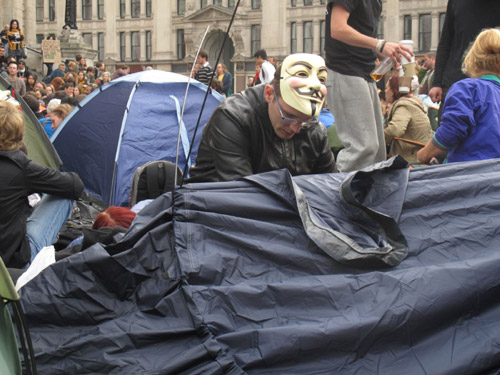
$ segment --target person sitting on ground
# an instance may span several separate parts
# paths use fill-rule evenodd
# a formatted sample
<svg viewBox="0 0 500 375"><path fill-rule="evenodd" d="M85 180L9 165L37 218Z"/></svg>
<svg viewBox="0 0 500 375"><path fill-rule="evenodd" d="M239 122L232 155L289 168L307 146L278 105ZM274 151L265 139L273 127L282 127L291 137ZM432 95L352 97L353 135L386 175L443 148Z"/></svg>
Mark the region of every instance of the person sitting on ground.
<svg viewBox="0 0 500 375"><path fill-rule="evenodd" d="M445 98L441 123L432 139L417 155L419 162L428 163L435 157L447 153L447 162L454 162L500 158L500 28L492 28L481 32L477 37L473 45L464 60L464 72L470 77L456 82L452 85Z"/></svg>
<svg viewBox="0 0 500 375"><path fill-rule="evenodd" d="M29 70L26 66L26 64L25 60L21 59L18 62L18 77L22 79L26 82L27 77L29 72Z"/></svg>
<svg viewBox="0 0 500 375"><path fill-rule="evenodd" d="M218 79L214 79L211 81L210 88L214 90L220 94L222 94L222 84Z"/></svg>
<svg viewBox="0 0 500 375"><path fill-rule="evenodd" d="M53 88L55 87L50 84L49 83L46 87L46 94L47 96L55 93L56 90Z"/></svg>
<svg viewBox="0 0 500 375"><path fill-rule="evenodd" d="M69 96L73 96L73 93L75 85L73 81L69 81L65 83L63 87L64 92Z"/></svg>
<svg viewBox="0 0 500 375"><path fill-rule="evenodd" d="M61 104L68 104L72 107L74 107L78 105L79 103L79 99L78 99L74 96L67 96L61 99Z"/></svg>
<svg viewBox="0 0 500 375"><path fill-rule="evenodd" d="M52 125L51 124L52 129L56 130L62 122L73 109L74 108L72 105L68 104L60 104L60 105L53 109L50 114Z"/></svg>
<svg viewBox="0 0 500 375"><path fill-rule="evenodd" d="M75 97L81 94L81 89L79 85L75 85L73 89L73 95L71 96Z"/></svg>
<svg viewBox="0 0 500 375"><path fill-rule="evenodd" d="M63 89L63 87L65 83L63 79L64 78L59 77L55 77L50 83L50 84L54 89L54 93L59 90Z"/></svg>
<svg viewBox="0 0 500 375"><path fill-rule="evenodd" d="M336 172L335 161L329 145L325 127L317 119L322 108L326 93L326 67L323 57L311 54L294 54L287 57L276 73L272 84L264 84L250 88L228 98L216 108L203 132L195 165L190 170L190 182L206 182L234 180L244 176L285 168L293 175Z"/></svg>
<svg viewBox="0 0 500 375"><path fill-rule="evenodd" d="M27 75L26 81L25 83L27 92L28 91L37 91L35 85L36 87L37 80L37 76L35 73L29 72Z"/></svg>
<svg viewBox="0 0 500 375"><path fill-rule="evenodd" d="M421 146L400 140L393 140L394 137L425 144L432 138L433 133L425 106L419 97L413 95L412 91L407 93L399 91L399 74L395 73L388 81L386 87L385 94L387 102L392 104L386 121L384 130L385 140L387 145L392 145L390 152L393 156L397 154L401 156L409 163L417 163L417 153ZM413 88L418 90L418 80L415 79Z"/></svg>
<svg viewBox="0 0 500 375"><path fill-rule="evenodd" d="M87 83L86 72L82 70L78 72L77 84L80 85L86 85Z"/></svg>
<svg viewBox="0 0 500 375"><path fill-rule="evenodd" d="M66 82L73 82L75 85L77 81L77 73L70 71L69 71L64 75L63 80Z"/></svg>
<svg viewBox="0 0 500 375"><path fill-rule="evenodd" d="M95 83L95 71L94 67L88 67L86 70L87 85L91 85Z"/></svg>
<svg viewBox="0 0 500 375"><path fill-rule="evenodd" d="M39 120L43 118L43 114L40 110L40 104L38 100L34 95L27 93L23 98L27 105L28 105L35 115Z"/></svg>
<svg viewBox="0 0 500 375"><path fill-rule="evenodd" d="M54 70L53 70L51 74L47 76L49 78L44 81L47 83L52 83L52 82L55 78L59 77L63 78L65 74L67 69L65 64L62 62L58 64L58 68Z"/></svg>
<svg viewBox="0 0 500 375"><path fill-rule="evenodd" d="M127 75L126 71L121 68L117 68L119 69L116 69L111 78L111 80L114 80L123 76Z"/></svg>
<svg viewBox="0 0 500 375"><path fill-rule="evenodd" d="M49 138L50 139L55 130L55 129L52 128L52 122L50 114L51 114L52 110L59 106L61 102L61 99L60 99L54 98L56 99L51 99L48 103L47 108L46 110L47 114L44 118L40 119L39 120L39 121L45 132Z"/></svg>
<svg viewBox="0 0 500 375"><path fill-rule="evenodd" d="M23 144L24 124L23 115L11 102L0 102L0 255L7 267L21 268L29 264L43 247L49 246L54 242L61 227L68 217L73 207L73 200L79 198L83 192L83 183L76 173L65 173L44 167L30 160L22 150ZM44 193L41 201L33 211L29 204L28 196L35 193Z"/></svg>
<svg viewBox="0 0 500 375"><path fill-rule="evenodd" d="M9 74L8 79L9 84L12 86L13 92L13 96L15 97L17 95L24 96L26 93L26 88L25 83L22 79L17 76L18 70L18 64L14 61L16 60L12 60L10 61L9 61L7 69Z"/></svg>
<svg viewBox="0 0 500 375"><path fill-rule="evenodd" d="M102 86L110 82L111 79L109 78L111 77L110 73L106 71L107 72L102 73L101 77L97 80L96 79L96 83L97 81L99 86Z"/></svg>
<svg viewBox="0 0 500 375"><path fill-rule="evenodd" d="M74 240L63 250L56 252L56 261L84 250L97 243L107 245L113 242L116 234L121 233L125 233L132 223L136 215L130 208L126 207L110 206L96 216L93 223L92 228L83 228L83 235Z"/></svg>

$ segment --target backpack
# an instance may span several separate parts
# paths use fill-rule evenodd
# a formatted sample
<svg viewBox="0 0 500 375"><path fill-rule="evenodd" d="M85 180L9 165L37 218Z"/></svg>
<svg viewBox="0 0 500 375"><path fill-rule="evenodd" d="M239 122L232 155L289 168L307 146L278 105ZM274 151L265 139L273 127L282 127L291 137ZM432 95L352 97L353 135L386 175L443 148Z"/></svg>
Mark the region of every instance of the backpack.
<svg viewBox="0 0 500 375"><path fill-rule="evenodd" d="M171 192L174 188L175 173L177 173L177 181L179 182L182 178L182 172L179 167L176 167L174 163L161 160L149 162L137 168L133 176L130 192L130 206L133 206L137 203L143 200L156 198L166 192Z"/></svg>

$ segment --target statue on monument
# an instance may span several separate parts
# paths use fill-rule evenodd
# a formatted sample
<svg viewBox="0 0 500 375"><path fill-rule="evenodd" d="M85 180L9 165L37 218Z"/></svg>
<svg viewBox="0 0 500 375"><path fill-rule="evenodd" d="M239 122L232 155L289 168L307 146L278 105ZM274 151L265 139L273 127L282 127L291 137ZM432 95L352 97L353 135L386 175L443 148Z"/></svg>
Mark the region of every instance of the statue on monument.
<svg viewBox="0 0 500 375"><path fill-rule="evenodd" d="M77 30L78 28L76 24L76 0L66 0L65 21L65 26L64 24L63 29L69 28L70 29Z"/></svg>

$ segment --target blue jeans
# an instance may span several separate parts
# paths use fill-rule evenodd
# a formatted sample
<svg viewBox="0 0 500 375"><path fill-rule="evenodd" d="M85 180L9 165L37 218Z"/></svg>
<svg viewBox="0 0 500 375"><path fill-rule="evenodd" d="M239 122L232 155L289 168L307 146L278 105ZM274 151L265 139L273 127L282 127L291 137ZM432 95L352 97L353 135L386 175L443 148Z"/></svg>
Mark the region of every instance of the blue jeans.
<svg viewBox="0 0 500 375"><path fill-rule="evenodd" d="M27 221L27 235L31 248L31 263L35 257L43 247L49 246L54 243L61 228L71 213L73 208L73 200L61 198L45 194Z"/></svg>

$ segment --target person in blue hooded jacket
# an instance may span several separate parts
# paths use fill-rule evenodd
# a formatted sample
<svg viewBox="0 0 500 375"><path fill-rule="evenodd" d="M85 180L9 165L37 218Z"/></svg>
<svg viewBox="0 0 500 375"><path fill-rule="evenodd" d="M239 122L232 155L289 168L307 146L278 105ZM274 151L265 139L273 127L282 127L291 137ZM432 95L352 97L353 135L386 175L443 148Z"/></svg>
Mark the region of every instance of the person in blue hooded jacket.
<svg viewBox="0 0 500 375"><path fill-rule="evenodd" d="M447 162L454 162L500 158L500 29L492 28L483 31L479 34L464 61L464 71L470 78L459 81L452 85L445 99L441 124L431 141L417 153L418 162L427 163L435 157L447 153Z"/></svg>

